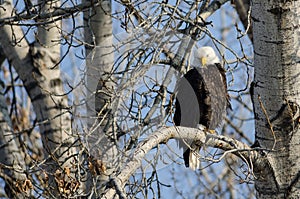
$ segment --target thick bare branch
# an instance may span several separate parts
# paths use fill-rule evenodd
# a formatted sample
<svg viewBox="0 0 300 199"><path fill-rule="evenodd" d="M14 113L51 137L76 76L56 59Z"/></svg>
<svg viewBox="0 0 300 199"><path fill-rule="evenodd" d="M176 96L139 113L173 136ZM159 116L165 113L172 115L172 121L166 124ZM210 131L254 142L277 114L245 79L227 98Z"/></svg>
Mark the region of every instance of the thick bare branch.
<svg viewBox="0 0 300 199"><path fill-rule="evenodd" d="M204 21L216 11L224 4L228 2L230 0L216 0L214 1L205 9L204 10L204 11L200 13L199 18L197 20L198 23L203 23L203 19Z"/></svg>
<svg viewBox="0 0 300 199"><path fill-rule="evenodd" d="M259 168L263 167L266 162L262 161L256 161L262 159L260 153L253 149L252 149L247 145L235 139L220 135L214 135L202 130L192 128L182 127L164 127L158 130L151 135L137 146L137 147L131 158L123 168L119 175L118 175L113 179L119 181L118 184L123 187L131 176L141 164L142 160L149 151L161 143L164 143L173 138L178 139L190 139L202 142L204 146L216 148L231 152L237 156L241 158L242 161L246 162L246 164L253 164L253 167ZM116 193L114 189L108 189L105 195L105 198L113 198Z"/></svg>

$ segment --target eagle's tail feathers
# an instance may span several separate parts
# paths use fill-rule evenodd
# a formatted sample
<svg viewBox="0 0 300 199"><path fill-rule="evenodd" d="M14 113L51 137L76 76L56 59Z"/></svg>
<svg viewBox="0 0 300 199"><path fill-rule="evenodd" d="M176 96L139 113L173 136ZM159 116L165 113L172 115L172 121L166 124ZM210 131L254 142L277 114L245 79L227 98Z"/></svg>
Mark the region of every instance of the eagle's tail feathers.
<svg viewBox="0 0 300 199"><path fill-rule="evenodd" d="M201 146L194 146L194 149L188 149L184 152L183 156L184 158L185 166L191 168L193 170L201 169L200 168L200 164L199 153Z"/></svg>
<svg viewBox="0 0 300 199"><path fill-rule="evenodd" d="M186 167L189 167L189 162L190 154L191 150L188 148L183 154L184 162Z"/></svg>

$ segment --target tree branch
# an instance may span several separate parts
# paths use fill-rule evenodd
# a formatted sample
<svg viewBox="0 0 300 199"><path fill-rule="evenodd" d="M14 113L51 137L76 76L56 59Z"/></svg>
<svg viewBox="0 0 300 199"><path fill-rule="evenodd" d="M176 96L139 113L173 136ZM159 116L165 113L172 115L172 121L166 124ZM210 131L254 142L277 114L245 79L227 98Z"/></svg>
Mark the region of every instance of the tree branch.
<svg viewBox="0 0 300 199"><path fill-rule="evenodd" d="M174 126L172 127L164 127L158 130L151 135L146 139L140 143L137 147L130 160L123 168L119 175L114 178L114 181L118 181L119 186L124 187L126 183L130 177L137 169L141 164L142 160L149 151L161 143L164 143L173 138L178 139L190 139L202 142L206 146L220 149L231 152L240 158L249 165L249 162L252 166L250 167L263 168L266 162L261 160L265 160L260 153L255 149L250 148L248 145L235 139L220 135L216 135L208 133L205 131L193 128L183 127L178 127ZM117 191L113 188L109 188L105 194L104 198L113 198Z"/></svg>
<svg viewBox="0 0 300 199"><path fill-rule="evenodd" d="M17 22L27 20L46 20L51 19L55 17L59 17L64 18L68 17L75 13L81 12L91 7L96 7L100 5L101 1L96 0L94 1L90 1L79 4L72 7L68 7L64 8L62 7L56 8L51 12L45 12L41 13L37 12L34 12L30 14L19 14L15 16L7 17L0 19L0 23L1 25L8 24L12 24L13 22ZM44 22L43 24L48 23L53 23L52 19L51 21ZM21 25L23 26L24 24L15 23L14 25Z"/></svg>
<svg viewBox="0 0 300 199"><path fill-rule="evenodd" d="M200 23L204 21L202 20L205 20L221 7L222 5L229 1L230 0L217 0L213 1L202 13L200 13L199 17L201 18L196 22Z"/></svg>
<svg viewBox="0 0 300 199"><path fill-rule="evenodd" d="M238 14L241 21L242 22L245 29L245 33L242 33L242 37L244 34L248 34L249 37L252 42L253 42L253 34L251 20L250 15L251 11L250 6L250 0L231 0L231 3L234 4L236 10Z"/></svg>

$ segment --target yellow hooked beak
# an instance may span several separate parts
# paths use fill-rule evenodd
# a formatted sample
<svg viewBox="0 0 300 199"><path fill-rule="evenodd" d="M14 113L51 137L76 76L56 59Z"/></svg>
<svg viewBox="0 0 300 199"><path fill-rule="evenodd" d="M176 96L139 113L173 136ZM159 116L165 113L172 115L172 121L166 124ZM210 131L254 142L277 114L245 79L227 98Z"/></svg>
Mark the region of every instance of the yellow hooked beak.
<svg viewBox="0 0 300 199"><path fill-rule="evenodd" d="M201 60L201 62L202 66L206 66L207 62L207 58L206 57L202 57Z"/></svg>

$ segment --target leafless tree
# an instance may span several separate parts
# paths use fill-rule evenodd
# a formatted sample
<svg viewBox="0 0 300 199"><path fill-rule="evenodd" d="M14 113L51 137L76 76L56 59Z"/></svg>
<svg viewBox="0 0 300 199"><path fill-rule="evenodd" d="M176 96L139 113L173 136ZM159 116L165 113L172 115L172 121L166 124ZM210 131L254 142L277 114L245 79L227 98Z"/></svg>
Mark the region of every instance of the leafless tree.
<svg viewBox="0 0 300 199"><path fill-rule="evenodd" d="M1 197L15 198L163 198L174 196L186 198L299 198L299 166L298 162L299 130L299 66L299 1L222 0L134 1L127 0L111 1L60 1L54 0L22 1L2 0L0 4L0 60L1 64L0 81L0 93ZM227 75L229 92L233 109L227 115L217 134L211 134L200 128L174 127L173 118L176 81L188 70L197 64L194 58L195 49L204 45L213 46L221 57ZM176 144L179 139L183 140L192 139L204 144L198 155L201 162L201 170L193 171L184 167L181 151Z"/></svg>

